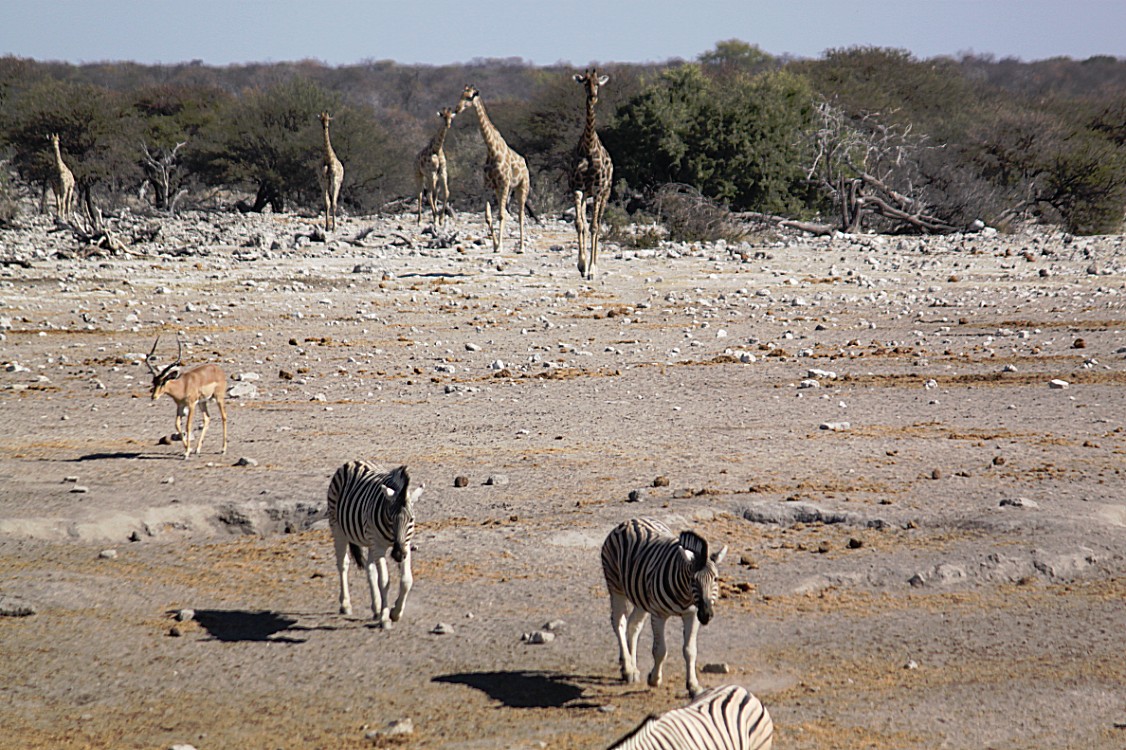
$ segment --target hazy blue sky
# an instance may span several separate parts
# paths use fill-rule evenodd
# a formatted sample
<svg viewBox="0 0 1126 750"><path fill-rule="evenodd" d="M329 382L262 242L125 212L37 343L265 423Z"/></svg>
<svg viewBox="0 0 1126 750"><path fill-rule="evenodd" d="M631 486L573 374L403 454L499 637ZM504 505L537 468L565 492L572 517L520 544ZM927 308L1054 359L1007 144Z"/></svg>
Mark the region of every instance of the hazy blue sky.
<svg viewBox="0 0 1126 750"><path fill-rule="evenodd" d="M519 57L536 64L661 61L672 58L692 59L721 40L735 38L757 45L767 53L819 57L826 49L862 45L903 48L922 58L966 52L1033 60L1062 55L1079 59L1101 54L1126 58L1126 0L625 0L617 2L555 0L309 0L0 0L0 55L83 62L130 60L145 63L174 63L197 59L213 65L313 59L334 65L389 59L404 63L452 64L479 58Z"/></svg>

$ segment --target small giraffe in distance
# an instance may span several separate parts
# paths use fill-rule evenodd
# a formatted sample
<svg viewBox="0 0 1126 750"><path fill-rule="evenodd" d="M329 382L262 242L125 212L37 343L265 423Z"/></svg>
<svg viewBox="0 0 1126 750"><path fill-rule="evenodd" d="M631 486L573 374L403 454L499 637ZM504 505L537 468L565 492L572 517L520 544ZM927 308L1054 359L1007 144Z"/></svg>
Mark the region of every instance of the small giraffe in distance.
<svg viewBox="0 0 1126 750"><path fill-rule="evenodd" d="M73 214L75 202L75 177L63 160L60 148L60 137L56 132L49 136L53 149L55 161L55 171L50 180L50 185L55 198L56 212L59 219L69 219Z"/></svg>
<svg viewBox="0 0 1126 750"><path fill-rule="evenodd" d="M500 252L503 242L506 208L509 198L513 193L519 209L519 245L516 253L523 253L525 241L525 206L530 187L530 175L524 158L509 146L489 119L478 90L470 85L466 85L455 111L456 115L471 106L476 109L481 133L489 154L483 168L485 185L494 192L498 206L499 225L494 228L490 204L486 201L486 221L495 252Z"/></svg>
<svg viewBox="0 0 1126 750"><path fill-rule="evenodd" d="M573 155L570 173L570 186L575 200L575 224L578 236L578 271L587 280L594 280L602 216L611 193L613 170L613 165L609 154L600 141L595 128L595 105L598 99L599 88L609 82L609 75L599 75L597 68L591 68L584 74L576 74L573 79L585 88L586 94L586 115L585 126L580 140ZM591 216L588 224L585 202L591 201Z"/></svg>
<svg viewBox="0 0 1126 750"><path fill-rule="evenodd" d="M331 145L329 131L329 124L333 119L328 112L321 112L319 118L322 124L324 143L324 159L318 174L322 188L325 207L325 231L334 230L336 226L336 219L338 198L344 176L344 167L335 154Z"/></svg>
<svg viewBox="0 0 1126 750"><path fill-rule="evenodd" d="M416 178L418 193L418 223L422 224L423 196L427 193L433 221L439 225L443 223L449 202L449 195L447 162L444 150L444 142L456 113L448 106L437 113L443 121L438 131L423 150L416 157ZM444 197L441 202L442 207L439 212L437 194L439 181L443 190Z"/></svg>

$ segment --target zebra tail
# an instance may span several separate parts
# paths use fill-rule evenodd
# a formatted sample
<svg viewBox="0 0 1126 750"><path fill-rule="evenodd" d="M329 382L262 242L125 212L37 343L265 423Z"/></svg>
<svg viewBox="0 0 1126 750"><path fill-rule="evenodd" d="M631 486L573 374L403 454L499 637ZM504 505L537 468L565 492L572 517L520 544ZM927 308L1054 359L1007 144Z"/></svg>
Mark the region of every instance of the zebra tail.
<svg viewBox="0 0 1126 750"><path fill-rule="evenodd" d="M364 554L362 549L359 544L349 543L349 550L357 566L363 568L365 564L364 559Z"/></svg>

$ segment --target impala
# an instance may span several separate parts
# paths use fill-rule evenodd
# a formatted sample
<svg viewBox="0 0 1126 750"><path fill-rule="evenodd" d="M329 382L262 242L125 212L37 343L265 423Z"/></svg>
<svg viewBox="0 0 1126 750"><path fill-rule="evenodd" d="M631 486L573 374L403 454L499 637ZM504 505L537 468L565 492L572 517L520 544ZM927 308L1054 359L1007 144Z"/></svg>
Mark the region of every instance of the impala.
<svg viewBox="0 0 1126 750"><path fill-rule="evenodd" d="M185 447L185 460L191 456L191 430L197 404L201 407L203 420L196 451L198 456L210 422L207 404L213 400L219 408L223 429L223 439L222 454L227 452L227 415L224 401L227 387L227 376L219 366L210 363L182 369L182 343L178 338L178 355L176 361L157 373L155 353L159 339L159 335L145 361L153 375L151 396L154 401L166 394L176 402L176 430ZM187 420L186 431L182 426L182 420L185 416Z"/></svg>

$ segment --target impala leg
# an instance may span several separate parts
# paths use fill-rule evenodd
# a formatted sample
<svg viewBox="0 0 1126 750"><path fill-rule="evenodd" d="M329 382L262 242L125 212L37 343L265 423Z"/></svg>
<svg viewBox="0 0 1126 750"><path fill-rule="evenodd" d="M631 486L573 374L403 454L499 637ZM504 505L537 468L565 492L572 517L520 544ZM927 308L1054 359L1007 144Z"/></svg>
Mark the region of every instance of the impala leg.
<svg viewBox="0 0 1126 750"><path fill-rule="evenodd" d="M200 456L202 449L202 444L210 423L210 419L208 407L206 401L200 402L200 407L202 414L202 425L199 438L197 442L196 450L196 454Z"/></svg>
<svg viewBox="0 0 1126 750"><path fill-rule="evenodd" d="M218 406L222 423L223 440L222 447L222 454L226 454L228 445L227 414L224 400L221 396L215 399Z"/></svg>

